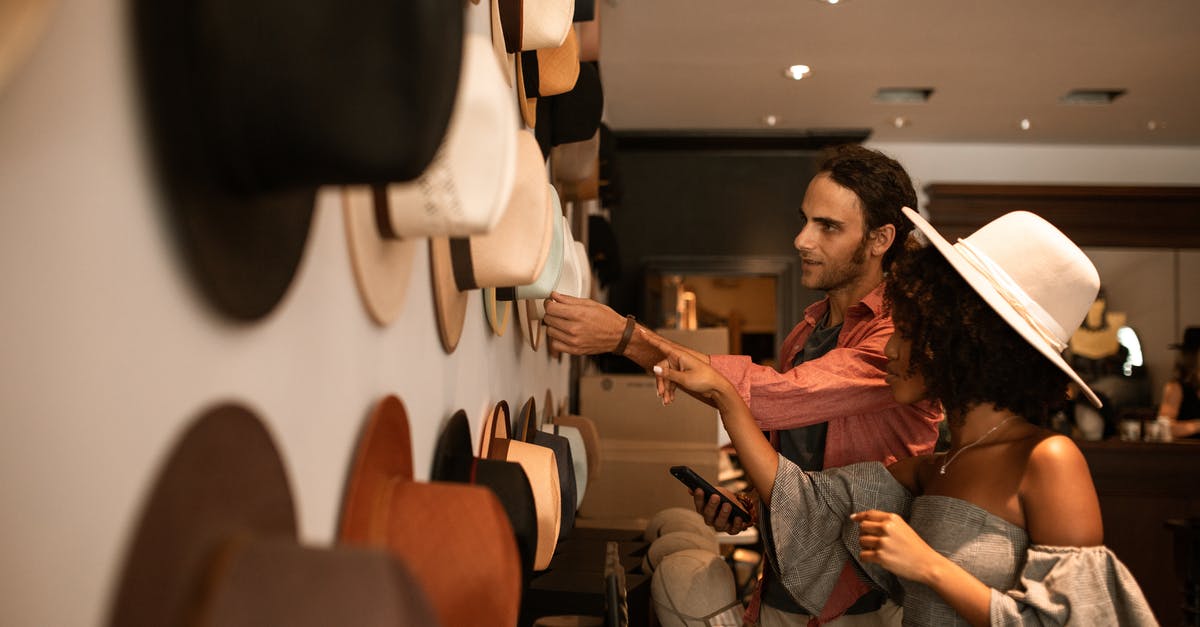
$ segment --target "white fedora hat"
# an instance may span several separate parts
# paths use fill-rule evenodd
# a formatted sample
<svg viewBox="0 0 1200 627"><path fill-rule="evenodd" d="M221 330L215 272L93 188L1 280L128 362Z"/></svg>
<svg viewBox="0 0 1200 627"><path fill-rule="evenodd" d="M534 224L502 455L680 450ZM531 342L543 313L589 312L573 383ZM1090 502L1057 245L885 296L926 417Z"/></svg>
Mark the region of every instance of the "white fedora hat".
<svg viewBox="0 0 1200 627"><path fill-rule="evenodd" d="M663 558L653 573L651 591L656 616L663 627L694 627L741 626L743 609L738 599L732 570L720 556L704 549L683 549L670 554Z"/></svg>
<svg viewBox="0 0 1200 627"><path fill-rule="evenodd" d="M1099 407L1102 402L1061 356L1071 336L1083 321L1099 290L1100 278L1092 262L1075 244L1053 225L1033 213L1022 211L1011 212L994 220L952 245L915 211L905 206L904 213L987 304L1029 343L1071 377L1093 404Z"/></svg>

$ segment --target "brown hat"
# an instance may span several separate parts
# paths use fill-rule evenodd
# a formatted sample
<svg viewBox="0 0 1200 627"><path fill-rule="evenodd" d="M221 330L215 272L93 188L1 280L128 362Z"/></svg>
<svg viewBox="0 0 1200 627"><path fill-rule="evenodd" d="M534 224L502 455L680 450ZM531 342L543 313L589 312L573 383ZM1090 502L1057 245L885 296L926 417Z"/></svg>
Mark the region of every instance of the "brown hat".
<svg viewBox="0 0 1200 627"><path fill-rule="evenodd" d="M562 94L572 90L579 76L579 53L577 36L572 28L561 46L521 52L518 56L516 65L518 98L523 119L530 128L536 125L536 103L538 98Z"/></svg>
<svg viewBox="0 0 1200 627"><path fill-rule="evenodd" d="M482 300L486 319L493 334L497 336L503 336L506 332L513 309L511 301L501 301L496 298L496 288L486 287L482 289Z"/></svg>
<svg viewBox="0 0 1200 627"><path fill-rule="evenodd" d="M111 624L124 627L192 624L198 622L216 626L366 624L370 625L427 624L437 620L407 567L385 552L344 547L328 548L303 547L297 542L293 500L282 460L262 422L247 409L233 404L211 408L189 427L172 451L149 496L129 550L113 608Z"/></svg>
<svg viewBox="0 0 1200 627"><path fill-rule="evenodd" d="M514 533L507 514L492 491L482 487L444 483L420 483L413 480L412 449L407 415L401 400L388 395L375 406L360 440L346 491L339 536L345 543L386 548L406 560L420 576L420 583L443 625L514 624L518 618L521 592L521 565Z"/></svg>

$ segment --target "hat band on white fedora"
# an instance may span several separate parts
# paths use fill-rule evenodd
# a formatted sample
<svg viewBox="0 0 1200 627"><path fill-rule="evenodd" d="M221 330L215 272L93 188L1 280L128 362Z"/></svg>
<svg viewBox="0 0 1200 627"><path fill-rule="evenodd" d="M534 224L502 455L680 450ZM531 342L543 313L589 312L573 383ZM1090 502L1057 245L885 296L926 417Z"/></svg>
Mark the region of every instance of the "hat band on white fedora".
<svg viewBox="0 0 1200 627"><path fill-rule="evenodd" d="M1009 274L986 255L960 237L954 246L967 262L983 275L1000 296L1026 321L1039 336L1060 353L1067 347L1067 334L1046 310L1029 296L1027 292L1016 283Z"/></svg>

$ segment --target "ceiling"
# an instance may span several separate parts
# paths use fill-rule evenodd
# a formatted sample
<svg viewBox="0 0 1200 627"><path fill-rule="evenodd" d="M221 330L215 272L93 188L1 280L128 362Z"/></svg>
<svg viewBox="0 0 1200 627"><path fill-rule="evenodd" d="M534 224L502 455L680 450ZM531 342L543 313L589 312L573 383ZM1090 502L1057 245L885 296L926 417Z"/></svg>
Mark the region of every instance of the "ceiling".
<svg viewBox="0 0 1200 627"><path fill-rule="evenodd" d="M1200 0L843 0L835 6L812 0L601 0L601 65L608 123L616 130L668 130L814 132L837 129L869 129L872 142L973 142L1200 146ZM878 88L933 88L932 96L923 104L879 103L875 99ZM1074 89L1125 89L1110 105L1069 105L1059 100ZM811 74L799 82L785 77L784 70L795 63L811 66ZM767 125L766 116L776 117L775 127ZM1029 119L1029 129L1021 130L1020 120ZM907 123L897 128L897 116Z"/></svg>

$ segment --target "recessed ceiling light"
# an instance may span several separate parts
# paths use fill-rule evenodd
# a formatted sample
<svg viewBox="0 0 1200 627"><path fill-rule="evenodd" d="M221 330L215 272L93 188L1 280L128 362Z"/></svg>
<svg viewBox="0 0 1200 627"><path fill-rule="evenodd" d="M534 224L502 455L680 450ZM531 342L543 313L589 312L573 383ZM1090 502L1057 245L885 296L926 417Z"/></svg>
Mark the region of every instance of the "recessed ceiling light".
<svg viewBox="0 0 1200 627"><path fill-rule="evenodd" d="M877 90L875 97L876 102L893 104L897 103L904 104L917 104L926 102L934 92L934 88L914 87L899 87L897 88L881 88Z"/></svg>
<svg viewBox="0 0 1200 627"><path fill-rule="evenodd" d="M764 124L769 127L774 127L778 124L779 120L777 116L772 114L764 116L763 121Z"/></svg>
<svg viewBox="0 0 1200 627"><path fill-rule="evenodd" d="M816 0L819 2L823 4L835 5L839 4L839 3L844 0Z"/></svg>
<svg viewBox="0 0 1200 627"><path fill-rule="evenodd" d="M1029 130L1031 127L1031 121L1027 118L1022 118L1019 123L1019 128L1022 130Z"/></svg>
<svg viewBox="0 0 1200 627"><path fill-rule="evenodd" d="M784 75L794 80L800 80L811 74L811 70L809 66L805 65L792 65L784 71Z"/></svg>
<svg viewBox="0 0 1200 627"><path fill-rule="evenodd" d="M906 127L910 124L908 118L901 116L896 116L892 121L893 126L898 129Z"/></svg>

